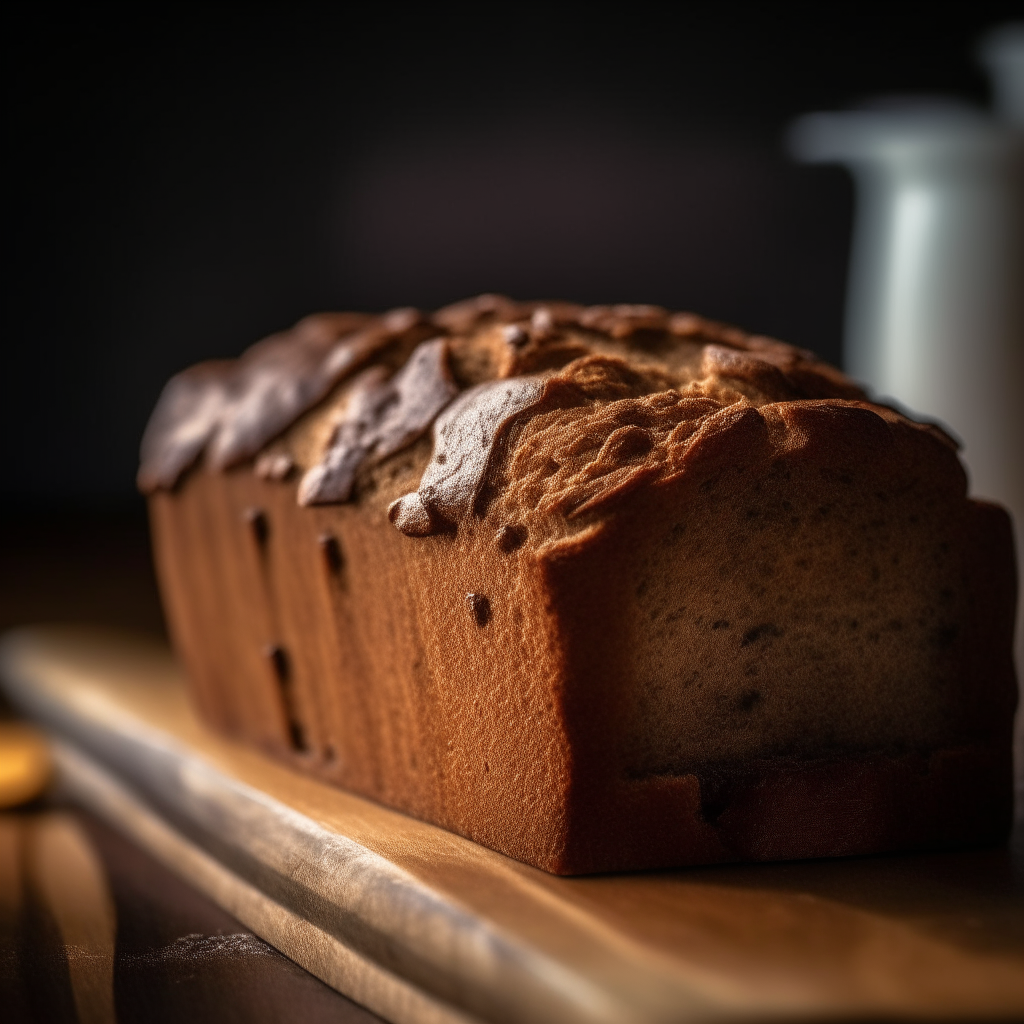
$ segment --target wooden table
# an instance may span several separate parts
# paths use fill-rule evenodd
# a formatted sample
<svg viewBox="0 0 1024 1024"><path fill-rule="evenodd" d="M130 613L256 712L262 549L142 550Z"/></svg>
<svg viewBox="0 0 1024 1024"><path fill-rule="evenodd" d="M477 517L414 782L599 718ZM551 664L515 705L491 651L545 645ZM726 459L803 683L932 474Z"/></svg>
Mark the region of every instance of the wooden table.
<svg viewBox="0 0 1024 1024"><path fill-rule="evenodd" d="M207 731L190 712L177 666L164 648L121 635L64 629L12 632L0 644L0 672L10 701L52 733L58 766L56 793L104 819L306 970L390 1021L645 1022L792 1019L1007 1019L1024 1017L1024 848L1017 846L967 852L701 869L572 879L549 876L439 829L305 778Z"/></svg>

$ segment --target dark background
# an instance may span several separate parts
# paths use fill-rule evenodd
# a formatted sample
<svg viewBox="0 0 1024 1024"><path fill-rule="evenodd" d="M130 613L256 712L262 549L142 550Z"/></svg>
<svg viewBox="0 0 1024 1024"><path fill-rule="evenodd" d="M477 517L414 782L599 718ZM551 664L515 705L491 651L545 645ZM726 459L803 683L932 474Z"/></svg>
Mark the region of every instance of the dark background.
<svg viewBox="0 0 1024 1024"><path fill-rule="evenodd" d="M81 552L83 537L102 566L102 529L145 531L133 484L138 439L165 378L199 358L228 355L313 310L442 304L483 290L593 302L640 301L687 308L795 342L838 362L853 194L845 171L793 165L782 143L785 126L802 111L840 107L876 93L945 92L987 103L986 85L971 56L977 35L1020 10L1016 4L753 6L719 3L658 8L618 4L611 13L502 4L446 11L432 5L247 9L35 7L7 18L7 265L0 403L0 509L23 525L0 531L0 555L28 528L39 544Z"/></svg>

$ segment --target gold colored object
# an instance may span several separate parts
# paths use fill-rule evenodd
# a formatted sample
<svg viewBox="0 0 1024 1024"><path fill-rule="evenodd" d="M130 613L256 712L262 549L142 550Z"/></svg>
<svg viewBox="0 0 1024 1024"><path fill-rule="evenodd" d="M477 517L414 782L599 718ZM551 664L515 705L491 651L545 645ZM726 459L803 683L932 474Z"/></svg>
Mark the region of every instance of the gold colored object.
<svg viewBox="0 0 1024 1024"><path fill-rule="evenodd" d="M30 726L17 722L2 722L0 726L0 809L11 808L27 802L40 795L48 783L52 769L51 755L43 734Z"/></svg>

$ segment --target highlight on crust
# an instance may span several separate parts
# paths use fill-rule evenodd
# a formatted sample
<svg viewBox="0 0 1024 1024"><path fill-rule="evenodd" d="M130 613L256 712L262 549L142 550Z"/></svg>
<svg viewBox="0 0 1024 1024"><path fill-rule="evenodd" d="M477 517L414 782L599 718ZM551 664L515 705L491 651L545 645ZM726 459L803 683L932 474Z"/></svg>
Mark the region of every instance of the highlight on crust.
<svg viewBox="0 0 1024 1024"><path fill-rule="evenodd" d="M404 450L430 430L435 451L416 492L395 502L390 519L409 536L425 536L467 514L484 485L500 436L524 428L533 448L540 433L570 429L574 436L567 454L579 477L567 493L565 467L550 484L559 494L543 499L544 510L578 515L651 476L663 475L672 453L707 419L727 408L801 399L865 400L860 388L807 352L692 315L641 305L582 307L566 303L520 303L489 294L427 314L404 308L377 317L354 313L315 315L251 348L240 359L200 364L177 375L165 388L143 439L139 486L146 493L173 487L199 461L220 472L255 456L333 391L344 390L344 403L316 460L303 469L296 496L302 506L350 501L359 471ZM298 467L291 452L262 453L253 468L263 479L284 480ZM631 368L621 355L648 350L674 370ZM470 358L453 341L487 334Z"/></svg>

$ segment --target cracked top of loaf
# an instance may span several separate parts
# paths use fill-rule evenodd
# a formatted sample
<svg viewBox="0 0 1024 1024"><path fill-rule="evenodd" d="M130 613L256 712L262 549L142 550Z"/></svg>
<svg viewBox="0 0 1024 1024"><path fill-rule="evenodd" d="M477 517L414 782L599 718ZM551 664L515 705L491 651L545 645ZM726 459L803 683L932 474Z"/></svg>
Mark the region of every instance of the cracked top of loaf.
<svg viewBox="0 0 1024 1024"><path fill-rule="evenodd" d="M362 481L401 452L420 451L418 487L392 501L387 514L396 528L413 537L454 529L463 518L499 505L503 519L533 531L543 523L585 521L637 488L683 474L698 442L752 416L785 430L785 418L771 415L782 404L807 401L841 407L855 406L928 433L947 446L953 443L933 426L912 423L890 409L871 404L859 386L809 352L690 314L645 305L583 306L561 302L520 302L488 294L429 313L403 308L378 316L354 313L316 314L253 346L238 359L202 363L177 375L166 385L144 435L138 482L144 492L173 487L197 463L217 472L248 463L265 479L296 479L299 504L341 503L358 498Z"/></svg>

